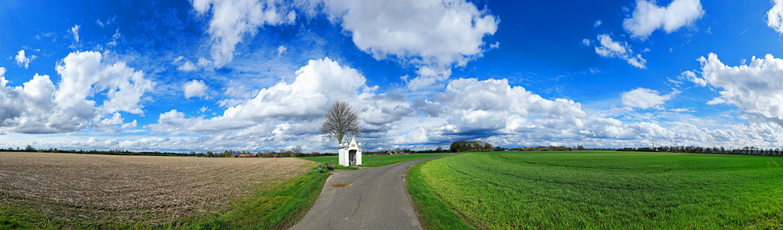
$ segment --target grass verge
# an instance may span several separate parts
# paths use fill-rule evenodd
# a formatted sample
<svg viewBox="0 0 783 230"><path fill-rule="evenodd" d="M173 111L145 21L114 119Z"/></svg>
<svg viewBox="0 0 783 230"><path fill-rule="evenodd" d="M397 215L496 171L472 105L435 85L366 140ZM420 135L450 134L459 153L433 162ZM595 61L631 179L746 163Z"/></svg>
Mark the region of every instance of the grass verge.
<svg viewBox="0 0 783 230"><path fill-rule="evenodd" d="M475 229L466 223L451 207L434 193L426 183L422 177L421 171L421 167L430 161L417 164L407 171L407 189L412 199L421 224L423 228L432 230L437 229Z"/></svg>
<svg viewBox="0 0 783 230"><path fill-rule="evenodd" d="M30 220L40 221L45 223L47 219L41 219L41 216L36 216L30 212L31 210L24 209L17 206L4 203L0 204L0 230L13 229L28 229L34 227L29 224Z"/></svg>
<svg viewBox="0 0 783 230"><path fill-rule="evenodd" d="M286 229L294 225L298 220L302 218L309 208L318 197L327 177L327 173L319 173L316 167L310 172L278 186L271 190L258 193L245 201L240 207L226 215L211 219L198 221L197 223L184 227L184 229Z"/></svg>

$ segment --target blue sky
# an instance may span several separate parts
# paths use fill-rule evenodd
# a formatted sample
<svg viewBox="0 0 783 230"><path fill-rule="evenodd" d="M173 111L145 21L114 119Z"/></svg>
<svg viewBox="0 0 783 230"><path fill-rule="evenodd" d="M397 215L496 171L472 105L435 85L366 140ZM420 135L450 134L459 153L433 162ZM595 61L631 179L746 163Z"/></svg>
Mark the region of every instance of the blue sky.
<svg viewBox="0 0 783 230"><path fill-rule="evenodd" d="M0 1L0 127L0 147L22 147L29 144L39 148L155 150L164 151L277 150L301 146L307 151L332 151L337 141L323 136L318 129L326 109L336 100L346 100L361 114L363 133L357 138L372 150L395 148L432 149L461 139L487 141L503 147L554 145L606 147L672 145L676 134L683 145L778 147L783 139L783 59L783 1L576 1L566 3L545 1L388 0L373 1L300 0L294 1L258 0L128 1Z"/></svg>

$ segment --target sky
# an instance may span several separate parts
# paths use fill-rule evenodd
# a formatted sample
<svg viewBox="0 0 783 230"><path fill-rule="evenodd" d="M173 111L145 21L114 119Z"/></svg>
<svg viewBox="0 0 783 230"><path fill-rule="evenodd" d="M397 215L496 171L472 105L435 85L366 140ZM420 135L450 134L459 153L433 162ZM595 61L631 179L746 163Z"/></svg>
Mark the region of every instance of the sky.
<svg viewBox="0 0 783 230"><path fill-rule="evenodd" d="M300 146L304 151L336 152L337 141L319 132L324 115L333 102L344 99L360 116L362 133L356 137L367 151L400 148L423 149L447 148L452 141L477 140L504 147L557 145L605 148L687 145L739 148L746 146L777 148L783 140L783 0L723 1L676 0L542 1L390 0L260 0L84 1L0 0L0 148L21 147L72 149L118 149L136 151L275 151Z"/></svg>

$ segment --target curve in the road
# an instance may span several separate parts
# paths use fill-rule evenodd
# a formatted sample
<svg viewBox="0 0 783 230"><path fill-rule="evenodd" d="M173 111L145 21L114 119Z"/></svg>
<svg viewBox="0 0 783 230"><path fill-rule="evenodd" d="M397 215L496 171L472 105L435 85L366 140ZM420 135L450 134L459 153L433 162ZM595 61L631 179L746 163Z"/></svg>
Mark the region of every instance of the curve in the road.
<svg viewBox="0 0 783 230"><path fill-rule="evenodd" d="M422 229L403 184L406 170L416 164L433 158L404 162L391 165L355 170L349 170L336 172L328 178L320 195L313 206L299 222L291 228L295 230L326 229L375 229L379 230L388 229L400 230L411 229Z"/></svg>

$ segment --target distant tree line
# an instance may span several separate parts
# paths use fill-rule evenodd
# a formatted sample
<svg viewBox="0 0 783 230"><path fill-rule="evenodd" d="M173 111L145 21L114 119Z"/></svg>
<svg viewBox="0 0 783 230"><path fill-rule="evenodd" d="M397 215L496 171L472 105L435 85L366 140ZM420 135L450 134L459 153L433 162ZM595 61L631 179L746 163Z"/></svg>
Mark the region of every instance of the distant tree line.
<svg viewBox="0 0 783 230"><path fill-rule="evenodd" d="M46 148L37 149L28 144L25 148L16 147L0 148L0 152L35 152L58 153L91 154L114 155L134 155L157 156L176 156L199 157L213 157L217 158L240 157L298 157L335 155L337 154L328 153L322 154L318 152L307 153L303 153L301 147L295 147L289 150L284 149L277 152L269 151L253 153L249 151L242 151L226 150L222 152L214 152L210 151L202 152L197 152L193 151L187 152L170 152L148 151L111 150L66 150L54 148L44 149Z"/></svg>
<svg viewBox="0 0 783 230"><path fill-rule="evenodd" d="M125 150L64 150L55 148L51 148L45 149L46 148L37 149L31 146L32 145L28 145L24 148L17 147L15 149L11 147L7 148L0 148L0 152L36 152L59 153L89 154L116 155L136 155L159 156L199 156L193 152L189 153L163 152L153 151L144 151L136 152Z"/></svg>
<svg viewBox="0 0 783 230"><path fill-rule="evenodd" d="M421 154L434 153L438 153L451 152L448 150L446 150L441 147L438 147L434 150L413 150L412 149L411 154Z"/></svg>
<svg viewBox="0 0 783 230"><path fill-rule="evenodd" d="M0 148L0 152L36 152L59 153L90 154L113 155L126 155L149 156L174 156L197 157L223 158L238 157L274 158L287 157L306 157L335 156L339 154L335 153L322 153L318 152L304 153L301 147L297 146L290 149L282 149L278 151L259 151L254 153L249 151L243 151L227 150L214 152L210 151L202 152L197 152L193 151L187 152L169 152L147 151L111 150L66 150L54 148L43 149L37 149L28 144L25 148L16 147ZM391 152L403 154L433 153L438 152L446 152L440 147L435 150L431 150L413 151L409 149L405 149L387 150L375 152L363 152L363 155L387 155Z"/></svg>
<svg viewBox="0 0 783 230"><path fill-rule="evenodd" d="M686 153L722 154L749 155L771 155L778 156L783 155L783 151L779 148L774 149L770 148L767 149L750 146L746 146L742 148L734 149L729 149L722 147L716 147L686 146L662 146L653 148L651 147L629 148L621 148L616 151L632 151L655 152L663 152Z"/></svg>
<svg viewBox="0 0 783 230"><path fill-rule="evenodd" d="M453 142L450 146L450 151L453 152L484 152L493 151L493 147L490 143L486 142L482 142L477 140L471 141L469 142L464 140L460 140L460 141Z"/></svg>

